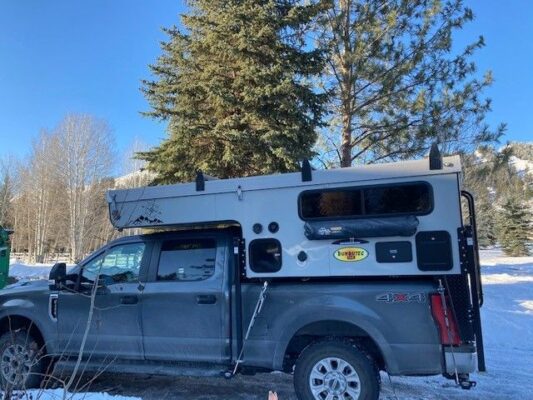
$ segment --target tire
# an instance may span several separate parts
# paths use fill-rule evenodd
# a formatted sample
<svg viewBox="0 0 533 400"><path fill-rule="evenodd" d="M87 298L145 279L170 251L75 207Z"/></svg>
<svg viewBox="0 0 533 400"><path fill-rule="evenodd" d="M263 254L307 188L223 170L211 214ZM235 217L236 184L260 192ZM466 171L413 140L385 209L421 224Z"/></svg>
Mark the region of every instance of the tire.
<svg viewBox="0 0 533 400"><path fill-rule="evenodd" d="M377 400L379 396L380 384L379 371L374 361L364 352L351 342L340 340L328 340L312 344L302 351L296 363L294 374L294 386L298 400Z"/></svg>
<svg viewBox="0 0 533 400"><path fill-rule="evenodd" d="M0 384L3 389L21 389L38 387L42 381L44 376L45 361L40 346L33 336L25 330L20 330L15 332L6 332L0 338Z"/></svg>

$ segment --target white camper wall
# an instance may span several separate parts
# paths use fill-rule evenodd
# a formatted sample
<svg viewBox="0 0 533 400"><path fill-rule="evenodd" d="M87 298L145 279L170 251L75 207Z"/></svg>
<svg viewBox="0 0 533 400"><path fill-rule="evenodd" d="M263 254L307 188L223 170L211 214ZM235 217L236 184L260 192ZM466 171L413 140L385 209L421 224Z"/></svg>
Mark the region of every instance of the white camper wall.
<svg viewBox="0 0 533 400"><path fill-rule="evenodd" d="M117 228L132 227L180 226L221 221L235 221L241 225L247 248L254 239L275 238L282 244L282 265L280 271L267 273L255 273L250 266L250 254L247 254L247 276L251 278L284 277L417 275L456 274L460 272L457 230L461 225L459 184L458 179L461 170L459 157L446 157L443 170L429 170L427 159L423 160L323 171L313 171L313 179L309 182L302 182L299 173L235 179L206 181L204 191L196 191L195 183L112 191L108 192L111 220ZM355 245L333 244L334 240L308 240L304 234L304 223L298 213L298 197L302 191L318 189L376 185L421 181L429 183L433 190L434 208L430 214L417 216L419 222L418 231L446 231L450 234L453 253L453 267L446 271L421 271L417 264L415 235L407 237L364 238L368 243ZM407 241L411 243L413 258L411 262L380 263L376 261L375 248L376 242ZM339 248L356 247L367 251L367 256L359 260L342 261L333 256ZM279 223L279 231L275 233L268 232L268 225L272 222ZM260 234L254 233L253 226L258 223L264 228ZM299 261L297 257L302 250L307 256L306 261Z"/></svg>
<svg viewBox="0 0 533 400"><path fill-rule="evenodd" d="M298 199L301 189L284 189L279 192L279 201L258 191L251 192L243 204L245 213L243 232L248 246L252 240L259 238L276 238L282 243L282 267L279 272L272 274L259 274L254 272L248 264L246 274L251 278L271 276L294 277L345 276L420 275L435 275L434 271L420 271L417 264L415 236L403 237L358 238L369 242L365 244L354 244L344 243L337 245L334 240L308 240L304 234L304 221L298 216ZM420 177L415 180L428 182L433 187L434 209L430 214L416 217L420 220L418 231L447 231L451 237L453 260L453 268L448 271L440 271L439 274L459 274L459 255L457 230L461 225L457 174L434 176ZM376 242L390 242L392 241L408 241L412 244L413 261L404 263L380 263L376 262L375 246ZM358 261L340 261L333 256L339 248L362 248L368 252L368 257ZM268 224L273 221L278 222L280 227L279 232L272 234L267 229ZM412 179L381 180L380 184L407 182L412 182ZM262 234L255 234L252 229L254 223L260 223L264 228ZM301 250L309 256L305 262L298 261L297 256ZM328 185L332 188L347 187L343 185ZM348 186L357 186L356 182ZM246 257L249 263L251 257Z"/></svg>

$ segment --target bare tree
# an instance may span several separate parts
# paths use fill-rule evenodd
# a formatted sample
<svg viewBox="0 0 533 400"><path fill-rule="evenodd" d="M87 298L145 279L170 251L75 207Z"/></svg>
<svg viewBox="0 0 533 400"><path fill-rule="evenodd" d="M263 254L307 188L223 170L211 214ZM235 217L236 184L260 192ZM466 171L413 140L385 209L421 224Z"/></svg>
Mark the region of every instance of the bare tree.
<svg viewBox="0 0 533 400"><path fill-rule="evenodd" d="M8 226L13 224L11 212L12 212L12 198L14 194L15 176L14 160L13 157L7 157L6 159L0 160L0 225L4 226Z"/></svg>
<svg viewBox="0 0 533 400"><path fill-rule="evenodd" d="M65 187L66 208L68 224L68 239L72 257L75 261L79 260L87 249L90 238L91 223L94 216L94 204L103 201L100 184L111 172L114 157L113 148L113 141L109 127L106 122L89 115L79 114L72 114L65 117L53 133L58 138L58 147L61 156L57 158L59 176Z"/></svg>
<svg viewBox="0 0 533 400"><path fill-rule="evenodd" d="M13 212L12 216L15 230L14 245L26 250L31 261L41 261L48 250L52 236L55 230L53 226L56 221L55 213L61 205L57 203L62 199L59 195L61 188L53 161L56 155L57 143L56 138L43 130L33 143L31 152L26 162L18 166L18 186L14 192L12 202Z"/></svg>

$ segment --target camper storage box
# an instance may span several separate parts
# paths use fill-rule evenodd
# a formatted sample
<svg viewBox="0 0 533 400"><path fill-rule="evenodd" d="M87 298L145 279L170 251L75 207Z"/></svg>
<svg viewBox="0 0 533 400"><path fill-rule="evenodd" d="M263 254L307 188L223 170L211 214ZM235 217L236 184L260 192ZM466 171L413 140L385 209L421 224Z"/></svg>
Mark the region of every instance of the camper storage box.
<svg viewBox="0 0 533 400"><path fill-rule="evenodd" d="M462 226L460 196L461 165L459 156L444 157L439 168L431 168L427 159L314 171L307 167L302 172L231 179L215 179L201 175L192 183L113 190L107 193L111 223L118 229L133 228L185 227L231 223L241 227L246 250L246 276L250 278L283 277L386 276L404 276L458 274L460 270L457 230Z"/></svg>

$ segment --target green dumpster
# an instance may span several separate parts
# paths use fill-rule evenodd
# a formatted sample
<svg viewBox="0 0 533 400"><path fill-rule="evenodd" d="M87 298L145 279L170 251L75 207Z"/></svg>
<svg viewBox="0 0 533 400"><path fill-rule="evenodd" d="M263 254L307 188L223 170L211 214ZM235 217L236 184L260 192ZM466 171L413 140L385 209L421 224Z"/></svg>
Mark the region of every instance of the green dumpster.
<svg viewBox="0 0 533 400"><path fill-rule="evenodd" d="M5 229L0 225L0 289L6 286L8 277L9 270L10 248L10 243L9 236L13 231Z"/></svg>

